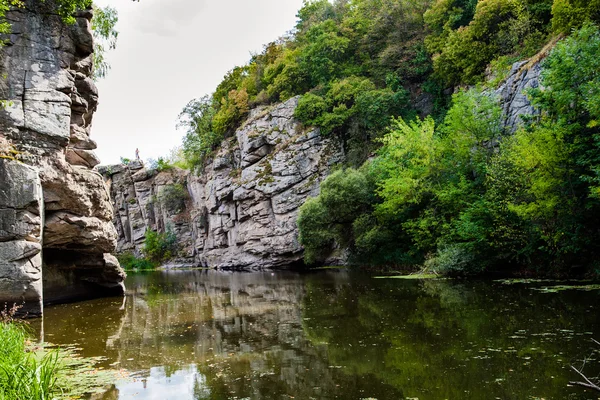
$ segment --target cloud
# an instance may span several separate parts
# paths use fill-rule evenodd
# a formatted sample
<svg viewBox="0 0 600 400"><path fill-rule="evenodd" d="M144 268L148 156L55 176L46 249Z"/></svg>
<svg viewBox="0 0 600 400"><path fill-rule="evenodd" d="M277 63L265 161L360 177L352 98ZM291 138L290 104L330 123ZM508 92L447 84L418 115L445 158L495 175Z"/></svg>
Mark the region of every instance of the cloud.
<svg viewBox="0 0 600 400"><path fill-rule="evenodd" d="M150 34L167 37L175 36L181 29L190 25L205 9L205 0L197 0L193 1L185 0L169 0L168 2L164 0L146 0L143 2L138 3L139 10L136 14L134 21L134 28L141 33Z"/></svg>

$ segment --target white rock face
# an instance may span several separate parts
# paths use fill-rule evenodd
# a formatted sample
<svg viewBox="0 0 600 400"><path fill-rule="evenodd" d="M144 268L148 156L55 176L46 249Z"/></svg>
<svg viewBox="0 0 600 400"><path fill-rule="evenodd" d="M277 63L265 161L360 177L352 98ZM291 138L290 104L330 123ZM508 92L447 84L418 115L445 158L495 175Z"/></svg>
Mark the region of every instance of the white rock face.
<svg viewBox="0 0 600 400"><path fill-rule="evenodd" d="M297 219L299 208L308 197L318 195L320 182L328 175L332 167L345 159L342 145L332 139L321 136L316 129L303 127L293 116L299 98L294 98L272 107L254 110L244 125L230 138L225 141L215 156L198 177L177 169L156 175L147 170L116 165L99 169L109 179L114 206L118 211L115 222L119 235L119 251L132 250L139 253L142 247L146 229L161 231L168 227L177 234L181 250L174 264L192 264L221 268L250 268L255 269L286 266L302 260L303 249L298 241ZM178 210L170 210L156 201L164 190L175 183L186 187L185 208Z"/></svg>
<svg viewBox="0 0 600 400"><path fill-rule="evenodd" d="M121 253L129 251L141 257L147 229L159 232L171 231L176 235L179 249L169 264L180 266L192 266L196 264L194 259L193 236L189 215L190 199L187 187L189 172L177 168L159 173L153 170L146 169L140 162L136 161L128 165L116 165L105 167L100 167L99 171L106 177L115 211L113 223L118 233L118 242L117 251Z"/></svg>
<svg viewBox="0 0 600 400"><path fill-rule="evenodd" d="M43 211L39 218L45 214L43 238L44 284L45 300L50 301L110 293L123 292L124 273L119 266L105 261L105 254L113 252L116 245L116 232L111 222L113 212L108 192L100 175L91 169L99 162L92 151L97 145L89 137L93 115L98 101L98 92L91 77L93 42L90 28L91 10L78 12L74 26L66 26L60 18L51 11L51 2L27 0L24 7L7 12L7 18L12 26L12 33L1 54L3 72L7 74L1 97L10 101L9 106L0 112L0 141L17 151L19 160L35 168L43 193ZM0 188L0 193L14 191L19 182L11 177ZM1 255L0 263L8 260Z"/></svg>

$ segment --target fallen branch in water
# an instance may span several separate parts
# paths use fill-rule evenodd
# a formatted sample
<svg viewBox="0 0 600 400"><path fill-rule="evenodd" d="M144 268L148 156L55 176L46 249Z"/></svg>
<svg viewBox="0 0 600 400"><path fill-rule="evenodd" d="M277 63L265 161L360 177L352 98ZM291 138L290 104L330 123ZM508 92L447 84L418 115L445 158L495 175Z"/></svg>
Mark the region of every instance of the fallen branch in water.
<svg viewBox="0 0 600 400"><path fill-rule="evenodd" d="M596 376L596 382L594 382L587 377L583 372L586 362L585 359L583 365L580 370L572 365L570 366L572 370L576 372L579 376L583 378L584 381L569 381L569 384L586 388L594 390L600 392L600 381ZM600 342L592 338L591 340L596 344L600 346Z"/></svg>
<svg viewBox="0 0 600 400"><path fill-rule="evenodd" d="M573 366L571 366L571 369L578 373L585 381L586 382L576 381L570 381L569 384L583 387L595 390L600 392L600 386L599 386L593 382L579 370Z"/></svg>

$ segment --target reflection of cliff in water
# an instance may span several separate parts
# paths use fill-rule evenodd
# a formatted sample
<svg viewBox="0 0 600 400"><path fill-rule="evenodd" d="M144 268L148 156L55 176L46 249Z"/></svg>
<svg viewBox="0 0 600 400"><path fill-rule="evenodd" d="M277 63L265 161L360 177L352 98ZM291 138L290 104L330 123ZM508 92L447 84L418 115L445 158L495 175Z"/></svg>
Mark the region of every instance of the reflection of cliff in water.
<svg viewBox="0 0 600 400"><path fill-rule="evenodd" d="M78 343L84 356L105 356L104 367L124 368L133 373L134 382L120 382L95 400L154 399L168 400L249 398L348 399L375 398L380 400L412 398L429 399L522 399L535 398L580 400L590 398L580 389L566 386L574 377L568 366L589 355L589 339L600 335L597 293L572 291L550 294L534 290L533 285L505 285L496 282L430 281L375 279L355 272L329 271L301 274L289 272L227 273L212 271L179 272L173 271L131 276L126 284L130 291L126 299L107 299L47 308L45 318L45 339L59 344ZM600 371L594 362L585 367L592 376Z"/></svg>
<svg viewBox="0 0 600 400"><path fill-rule="evenodd" d="M160 381L162 376L174 376L185 370L197 380L194 398L205 398L200 393L210 393L210 398L226 398L232 393L239 397L271 398L286 394L302 398L339 396L354 392L358 395L370 383L349 379L338 369L328 363L326 346L314 346L303 334L302 304L309 281L318 280L320 286L337 293L348 283L348 274L342 271L320 273L316 276L283 272L245 273L224 273L212 271L168 272L134 276L128 279L127 286L129 290L126 302L102 300L76 305L55 307L48 310L45 328L46 340L58 343L79 343L84 356L107 356L104 367L112 366L140 372L134 375L140 379L139 387L153 380ZM106 399L114 398L114 388L112 394L107 393Z"/></svg>

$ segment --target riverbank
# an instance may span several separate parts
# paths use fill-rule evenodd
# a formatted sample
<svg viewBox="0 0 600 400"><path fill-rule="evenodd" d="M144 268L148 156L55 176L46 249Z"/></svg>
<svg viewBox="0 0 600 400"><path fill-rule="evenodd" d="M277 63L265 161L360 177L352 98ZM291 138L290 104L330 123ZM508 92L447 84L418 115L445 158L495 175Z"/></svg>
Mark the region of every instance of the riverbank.
<svg viewBox="0 0 600 400"><path fill-rule="evenodd" d="M0 313L0 400L40 400L73 399L80 398L84 395L103 392L114 380L126 378L126 372L97 368L98 358L88 357L80 357L74 347L59 347L49 344L32 340L32 329L26 322L12 319L19 307L14 307L10 309L6 309Z"/></svg>

